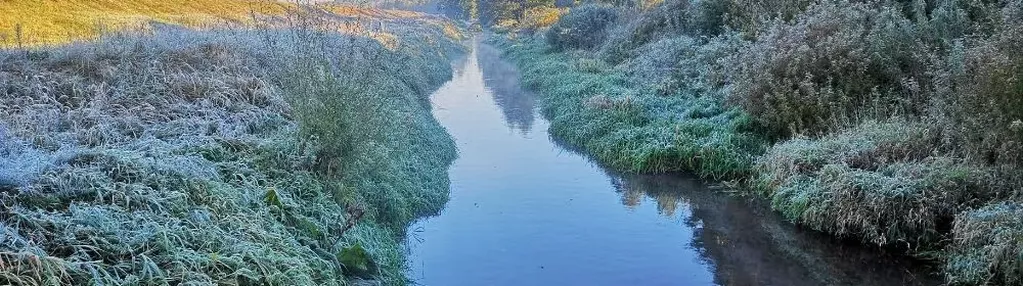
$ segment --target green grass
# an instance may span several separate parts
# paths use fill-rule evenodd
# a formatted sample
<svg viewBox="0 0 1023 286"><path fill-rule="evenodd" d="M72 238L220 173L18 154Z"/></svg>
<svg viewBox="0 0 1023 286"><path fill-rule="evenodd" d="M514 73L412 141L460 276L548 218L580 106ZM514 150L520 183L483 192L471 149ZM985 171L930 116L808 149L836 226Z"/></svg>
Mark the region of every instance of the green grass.
<svg viewBox="0 0 1023 286"><path fill-rule="evenodd" d="M615 168L638 172L694 171L702 176L725 179L740 178L750 173L754 157L767 145L763 139L750 132L754 127L749 118L737 110L724 107L722 103L710 96L662 96L640 89L624 71L612 68L598 59L584 57L579 54L554 52L539 38L527 38L514 41L492 36L492 42L506 52L506 56L521 67L524 84L541 92L541 110L551 121L551 133L571 144L582 148L601 162Z"/></svg>
<svg viewBox="0 0 1023 286"><path fill-rule="evenodd" d="M799 138L780 143L759 159L756 168L759 175L755 181L764 196L770 199L773 207L790 219L818 230L865 241L876 245L904 247L918 253L934 250L945 237L956 214L996 197L995 188L990 185L995 172L986 168L968 163L963 160L933 154L940 136L923 124L901 121L879 123L869 122L855 128L814 140Z"/></svg>
<svg viewBox="0 0 1023 286"><path fill-rule="evenodd" d="M452 75L448 57L462 50L439 29L414 27L393 32L400 41L390 48L373 39L307 29L190 31L174 30L151 36L121 36L56 48L0 52L0 190L4 203L0 216L0 264L0 284L35 285L210 285L346 285L369 279L387 285L405 285L404 230L415 218L439 212L448 197L447 167L456 156L454 144L431 115L426 96Z"/></svg>

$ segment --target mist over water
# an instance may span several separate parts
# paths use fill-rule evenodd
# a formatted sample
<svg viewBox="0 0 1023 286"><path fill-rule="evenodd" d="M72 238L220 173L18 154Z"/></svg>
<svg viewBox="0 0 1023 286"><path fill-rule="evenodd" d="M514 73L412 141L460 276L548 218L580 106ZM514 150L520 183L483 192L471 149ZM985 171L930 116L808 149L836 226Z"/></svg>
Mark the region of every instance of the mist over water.
<svg viewBox="0 0 1023 286"><path fill-rule="evenodd" d="M439 89L432 98L435 117L457 141L460 156L450 170L451 198L441 215L419 221L410 230L410 277L422 285L880 285L935 284L928 276L876 251L849 246L825 237L795 229L768 210L710 189L703 181L684 175L623 175L603 169L585 157L565 148L547 136L548 122L538 115L535 95L521 89L515 66L501 60L497 51L484 44L476 44L471 55L456 66L454 79Z"/></svg>

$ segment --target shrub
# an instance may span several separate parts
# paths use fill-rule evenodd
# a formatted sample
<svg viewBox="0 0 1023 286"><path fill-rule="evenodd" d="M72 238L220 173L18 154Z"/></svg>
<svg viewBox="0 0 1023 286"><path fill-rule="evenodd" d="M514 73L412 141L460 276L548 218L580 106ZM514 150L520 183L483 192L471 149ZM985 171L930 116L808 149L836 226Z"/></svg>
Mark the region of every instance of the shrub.
<svg viewBox="0 0 1023 286"><path fill-rule="evenodd" d="M809 133L816 134L849 125L863 118L885 118L893 114L916 114L923 108L920 86L925 85L926 55L919 52L927 50L916 37L912 24L898 12L890 9L876 10L865 4L857 4L841 1L829 1L812 7L805 13L800 15L790 24L778 21L754 42L749 50L729 59L736 70L731 82L730 102L737 104L777 134Z"/></svg>
<svg viewBox="0 0 1023 286"><path fill-rule="evenodd" d="M770 0L766 1L760 0L726 0L731 2L728 8L726 19L727 26L737 31L750 38L755 38L771 27L773 22L780 21L787 22L795 18L806 10L811 4L823 2L819 0Z"/></svg>
<svg viewBox="0 0 1023 286"><path fill-rule="evenodd" d="M689 83L677 82L675 74L679 74L678 78L686 78L680 74L688 74L680 69L692 68L697 69L701 67L684 66L683 62L690 62L697 57L701 44L698 40L687 36L666 37L638 49L637 56L628 62L627 71L632 79L644 85L651 85L664 92L671 90L680 85Z"/></svg>
<svg viewBox="0 0 1023 286"><path fill-rule="evenodd" d="M698 97L721 97L721 89L724 85L729 74L730 67L724 66L721 59L741 52L746 43L736 33L727 33L707 40L703 40L687 36L664 37L657 41L637 49L639 55L625 63L625 69L634 81L642 85L652 87L657 94L664 95L684 95Z"/></svg>
<svg viewBox="0 0 1023 286"><path fill-rule="evenodd" d="M728 0L698 0L694 2L688 16L688 27L692 32L690 33L705 36L715 36L724 32L727 27L727 19L729 11L732 9L733 2Z"/></svg>
<svg viewBox="0 0 1023 286"><path fill-rule="evenodd" d="M722 34L728 29L726 19L731 4L730 0L669 0L659 4L649 11L644 11L627 19L623 23L612 28L608 40L601 48L601 54L607 61L617 63L636 57L641 56L642 52L637 50L641 47L665 38L685 36L694 38L707 37L712 37Z"/></svg>
<svg viewBox="0 0 1023 286"><path fill-rule="evenodd" d="M536 7L527 9L525 16L521 24L521 28L530 29L537 29L546 28L551 26L558 22L563 12L561 9L549 7Z"/></svg>
<svg viewBox="0 0 1023 286"><path fill-rule="evenodd" d="M686 14L690 5L689 0L669 0L659 5L651 11L642 13L620 25L613 27L607 40L601 47L600 54L606 61L617 64L631 58L638 56L637 48L657 40L660 36L671 35L680 35L686 26Z"/></svg>
<svg viewBox="0 0 1023 286"><path fill-rule="evenodd" d="M617 18L617 11L613 8L609 6L591 4L577 7L571 10L566 14L545 33L548 44L558 49L587 49L595 47L604 42L609 24L613 23Z"/></svg>
<svg viewBox="0 0 1023 286"><path fill-rule="evenodd" d="M945 265L947 281L951 284L978 285L996 284L1001 285L1023 285L1023 205L1015 202L1000 202L961 213L957 216L955 225L952 231L954 235L951 254Z"/></svg>
<svg viewBox="0 0 1023 286"><path fill-rule="evenodd" d="M962 147L965 154L982 163L1018 165L1023 164L1023 77L1023 28L1018 25L1007 25L992 38L980 41L976 46L966 47L961 43L949 53L945 64L937 67L937 103L934 111L941 119L949 133L954 137L949 144Z"/></svg>

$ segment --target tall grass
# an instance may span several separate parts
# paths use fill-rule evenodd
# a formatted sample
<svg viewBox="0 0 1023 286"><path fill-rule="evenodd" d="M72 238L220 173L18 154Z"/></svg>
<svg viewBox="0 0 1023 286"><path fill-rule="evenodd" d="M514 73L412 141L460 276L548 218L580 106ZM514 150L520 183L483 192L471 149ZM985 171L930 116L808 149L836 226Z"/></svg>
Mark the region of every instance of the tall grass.
<svg viewBox="0 0 1023 286"><path fill-rule="evenodd" d="M948 260L946 266L947 271L946 276L951 284L973 284L977 285L988 284L1019 285L1023 276L1020 256L1023 238L1023 215L1018 202L1000 202L962 213L957 217L953 232L957 234L953 245L953 251Z"/></svg>
<svg viewBox="0 0 1023 286"><path fill-rule="evenodd" d="M980 206L983 202L1002 197L994 183L996 177L993 170L936 151L941 134L921 123L894 121L890 122L871 122L818 139L796 138L776 145L758 160L756 182L775 208L791 219L816 229L878 245L896 246L911 249L919 253L930 251L943 240L954 218L959 212Z"/></svg>
<svg viewBox="0 0 1023 286"><path fill-rule="evenodd" d="M368 37L320 30L323 25L267 30L164 31L152 36L122 35L56 48L0 52L0 136L4 140L0 150L0 189L4 204L0 211L0 263L0 283L25 285L250 284L291 285L345 285L368 280L390 285L407 283L400 243L406 226L416 217L437 213L447 198L446 169L455 156L454 144L430 115L425 96L452 74L446 58L461 49L439 30L426 24L389 32L400 40L391 48Z"/></svg>

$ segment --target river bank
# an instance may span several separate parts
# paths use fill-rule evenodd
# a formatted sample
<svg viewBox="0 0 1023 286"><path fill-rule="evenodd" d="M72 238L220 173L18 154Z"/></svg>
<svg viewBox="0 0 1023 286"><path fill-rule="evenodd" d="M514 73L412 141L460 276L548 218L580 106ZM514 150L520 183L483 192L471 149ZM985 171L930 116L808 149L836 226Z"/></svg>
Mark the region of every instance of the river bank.
<svg viewBox="0 0 1023 286"><path fill-rule="evenodd" d="M950 284L1021 283L1018 266L1023 225L1018 218L1021 178L1016 146L1020 140L1009 118L1020 118L1017 112L981 104L992 101L1016 107L1019 92L986 85L992 80L1016 83L993 70L1019 70L1019 61L989 61L990 54L1015 58L1021 33L1014 27L1016 4L988 7L1000 26L975 34L989 39L969 43L967 57L931 45L927 28L947 19L911 23L884 3L860 4L843 1L823 1L787 7L788 21L751 18L758 13L729 15L723 11L766 8L741 1L666 1L646 10L588 4L574 8L548 29L525 29L491 36L489 40L522 70L524 85L538 92L541 113L551 121L551 134L616 169L638 173L691 172L705 178L724 180L738 189L737 194L765 202L791 222L845 240L878 246L935 265ZM913 33L895 33L891 25L920 25ZM957 73L954 65L988 72L981 74ZM957 6L941 6L936 11L964 9ZM903 44L921 48L901 50L892 47ZM982 121L966 114L991 114Z"/></svg>
<svg viewBox="0 0 1023 286"><path fill-rule="evenodd" d="M405 285L404 229L415 219L438 213L448 199L447 168L457 155L452 141L431 115L426 96L452 76L450 60L464 51L448 30L414 20L403 20L402 25L379 31L338 33L318 26L288 28L192 30L166 27L143 35L128 33L57 47L0 51L0 191L3 203L0 214L0 280L1 284L29 285L216 284L349 285L366 281L388 285ZM330 24L330 20L303 18L304 23Z"/></svg>
<svg viewBox="0 0 1023 286"><path fill-rule="evenodd" d="M461 154L450 169L451 199L441 214L414 223L409 231L410 277L421 285L846 285L932 285L938 282L926 269L874 249L858 247L792 226L763 206L753 207L744 200L717 192L703 180L683 174L649 175L624 174L610 169L548 134L554 126L537 111L545 99L522 88L516 66L501 59L501 51L481 42L464 62L456 62L455 77L431 96L435 116L453 137Z"/></svg>

